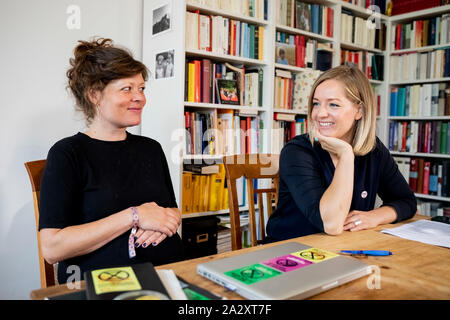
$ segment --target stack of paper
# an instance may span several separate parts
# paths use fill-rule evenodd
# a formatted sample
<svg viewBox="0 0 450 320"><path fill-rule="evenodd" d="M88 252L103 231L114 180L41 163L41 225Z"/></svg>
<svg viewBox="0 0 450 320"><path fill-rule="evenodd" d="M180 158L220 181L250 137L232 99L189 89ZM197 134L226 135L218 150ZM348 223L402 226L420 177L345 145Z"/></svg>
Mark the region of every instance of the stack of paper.
<svg viewBox="0 0 450 320"><path fill-rule="evenodd" d="M450 248L450 224L426 220L420 220L407 224L403 225L399 227L388 229L384 229L380 232L384 233L389 234L410 240L417 241L428 244L440 246Z"/></svg>

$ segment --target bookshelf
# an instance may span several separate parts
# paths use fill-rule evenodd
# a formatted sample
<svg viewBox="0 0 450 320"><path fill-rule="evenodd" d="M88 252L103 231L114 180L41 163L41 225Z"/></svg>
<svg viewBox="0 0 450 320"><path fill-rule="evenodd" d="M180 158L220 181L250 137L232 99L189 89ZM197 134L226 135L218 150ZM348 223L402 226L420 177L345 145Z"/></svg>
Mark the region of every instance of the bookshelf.
<svg viewBox="0 0 450 320"><path fill-rule="evenodd" d="M448 44L430 45L414 49L406 48L396 50L392 40L395 25L406 22L440 15L450 12L449 5L391 17L381 14L375 14L385 28L386 43L382 49L351 42L341 37L341 15L343 11L361 19L372 20L375 13L362 7L338 0L313 1L305 0L304 3L317 4L333 9L332 36L299 29L290 24L279 21L279 11L283 0L267 0L267 17L252 17L235 7L237 1L229 1L222 7L210 7L207 0L177 0L175 5L175 0L144 0L143 13L143 60L150 70L155 70L155 59L157 54L174 49L174 77L159 79L152 78L149 82L147 107L144 111L141 129L142 135L152 137L161 143L166 155L177 201L181 207L183 161L220 163L223 154L187 154L186 150L185 111L219 113L226 109L235 111L243 116L252 117L259 116L263 125L259 152L266 153L273 151L273 131L275 114L293 115L297 118L306 118L306 112L302 110L279 108L275 105L276 94L275 89L276 70L286 71L292 74L300 74L309 72L311 68L275 63L276 51L277 33L283 33L294 36L303 36L326 46L330 46L332 50L332 67L341 64L341 54L346 51L358 52L380 56L383 63L384 80L369 79L376 93L379 97L380 112L377 118L377 135L388 147L389 141L389 126L390 122L411 121L450 121L448 116L390 116L390 88L397 86L418 85L449 82L450 77L426 79L395 80L391 78L390 71L395 66L391 64L391 56L405 54L411 51L423 52L445 48ZM246 105L227 105L208 102L188 101L185 96L187 70L186 59L194 60L208 59L215 63L228 63L234 66L249 68L260 68L263 72L262 103L257 107ZM219 16L242 23L252 24L263 31L263 57L257 59L191 48L187 41L186 12L197 12L202 15ZM170 31L155 35L152 34L153 14L156 8L170 3L171 25ZM449 154L408 153L392 151L393 155L400 157L414 157L449 159ZM207 211L184 214L182 219L204 215L227 214L227 210ZM427 195L422 197L426 200L450 202L450 198ZM221 4L220 0L210 1Z"/></svg>
<svg viewBox="0 0 450 320"><path fill-rule="evenodd" d="M384 128L387 140L382 140L390 149L406 179L415 191L421 213L430 214L430 207L437 208L450 205L450 194L441 195L441 183L448 179L449 173L441 172L443 166L450 161L450 151L441 144L443 137L441 130L443 130L442 124L450 122L450 111L445 109L445 91L450 83L449 75L444 75L444 65L439 62L437 57L441 57L439 50L443 51L450 47L449 37L442 34L442 22L445 15L450 13L450 5L442 6L394 16L389 18L390 40L387 47L389 55L389 64L397 66L396 71L393 67L394 75L390 73L388 79L386 95L389 99L386 120L386 124ZM421 131L419 125L426 125L431 136L430 141L432 147L424 145L426 138L417 138ZM429 28L433 28L434 34L432 39L429 32L425 39L425 32L421 33L422 42L417 39L418 35L415 31L425 29L424 24ZM402 137L406 134L409 144L406 148L404 140L400 149L397 139L397 147L392 146L396 138ZM401 90L406 92L400 94L409 95L409 101L403 112L403 98L397 95ZM418 58L426 56L435 60L426 61L426 65ZM425 168L415 168L417 160L425 164ZM419 103L411 102L418 99L414 94L415 89L419 91ZM397 127L403 128L406 123L406 129L401 133L395 131ZM420 184L423 189L420 193L416 175L418 180L424 179ZM426 179L431 186L422 187ZM442 97L444 105L439 104ZM416 103L420 107L416 110ZM424 96L430 96L422 100ZM406 65L408 70L403 69Z"/></svg>

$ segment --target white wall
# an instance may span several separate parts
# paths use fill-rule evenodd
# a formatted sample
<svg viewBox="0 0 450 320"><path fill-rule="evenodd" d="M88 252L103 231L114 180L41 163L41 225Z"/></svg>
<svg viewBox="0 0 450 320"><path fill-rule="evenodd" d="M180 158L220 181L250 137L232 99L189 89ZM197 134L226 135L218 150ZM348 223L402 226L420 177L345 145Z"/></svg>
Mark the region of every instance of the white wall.
<svg viewBox="0 0 450 320"><path fill-rule="evenodd" d="M81 116L74 112L73 101L65 89L66 81L65 75L73 49L79 39L86 40L94 36L111 37L116 43L128 47L139 61L142 56L142 0L33 0L0 0L0 285L0 299L28 299L30 291L40 287L38 256L31 188L23 162L45 158L49 149L57 140L76 133L85 127ZM80 8L81 24L79 30L69 30L66 24L71 15L65 12L70 5L76 5ZM139 128L132 128L131 133L140 133Z"/></svg>

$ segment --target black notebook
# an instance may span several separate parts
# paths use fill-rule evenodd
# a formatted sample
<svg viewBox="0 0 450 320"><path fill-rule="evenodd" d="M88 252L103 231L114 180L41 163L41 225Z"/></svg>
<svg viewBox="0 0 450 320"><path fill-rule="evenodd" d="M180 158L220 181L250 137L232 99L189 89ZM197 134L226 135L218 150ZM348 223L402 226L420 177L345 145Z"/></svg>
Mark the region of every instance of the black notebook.
<svg viewBox="0 0 450 320"><path fill-rule="evenodd" d="M143 263L134 265L100 269L89 271L84 274L86 282L86 295L88 300L109 300L113 299L122 300L169 300L170 297L152 264L150 263Z"/></svg>

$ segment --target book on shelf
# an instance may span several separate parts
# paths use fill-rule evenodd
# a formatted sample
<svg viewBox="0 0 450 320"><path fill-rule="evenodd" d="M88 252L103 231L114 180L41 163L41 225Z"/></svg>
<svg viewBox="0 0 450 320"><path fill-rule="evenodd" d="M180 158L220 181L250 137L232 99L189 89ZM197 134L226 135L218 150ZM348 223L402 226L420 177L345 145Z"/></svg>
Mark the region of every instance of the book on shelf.
<svg viewBox="0 0 450 320"><path fill-rule="evenodd" d="M264 54L264 27L249 23L220 16L202 14L197 10L193 12L186 11L186 49L206 51L221 55L229 55L252 59L263 60Z"/></svg>
<svg viewBox="0 0 450 320"><path fill-rule="evenodd" d="M293 138L298 135L303 134L307 132L307 119L303 118L297 117L296 118L294 114L274 113L273 127L272 142L272 153L279 154L286 143Z"/></svg>
<svg viewBox="0 0 450 320"><path fill-rule="evenodd" d="M187 4L199 5L211 8L226 11L238 15L242 15L252 17L257 19L261 19L267 20L267 14L268 0L252 0L248 1L236 0L189 0Z"/></svg>
<svg viewBox="0 0 450 320"><path fill-rule="evenodd" d="M450 84L441 82L443 83L429 83L421 85L410 85L399 87L391 87L390 94L390 116L419 116L423 117L436 116L450 116Z"/></svg>
<svg viewBox="0 0 450 320"><path fill-rule="evenodd" d="M341 49L341 64L353 65L357 67L366 75L368 79L379 80L381 81L384 80L384 59L383 55L373 53L365 51L359 51L347 50Z"/></svg>
<svg viewBox="0 0 450 320"><path fill-rule="evenodd" d="M322 72L319 70L305 69L304 71L296 73L286 70L276 69L275 73L274 86L275 90L274 95L274 109L281 109L294 110L301 114L307 114L308 100L311 89L314 82Z"/></svg>
<svg viewBox="0 0 450 320"><path fill-rule="evenodd" d="M430 50L423 52L412 51L407 53L396 53L390 56L391 62L390 60L391 65L396 66L395 68L391 68L390 78L392 82L399 81L408 81L445 78L450 76L450 48L439 48L441 49Z"/></svg>
<svg viewBox="0 0 450 320"><path fill-rule="evenodd" d="M220 103L221 101L217 93L217 79L235 80L238 84L239 100L239 105L243 105L251 107L261 107L263 99L263 72L262 68L235 66L228 63L218 63L206 58L201 59L186 59L185 92L185 101L199 103Z"/></svg>
<svg viewBox="0 0 450 320"><path fill-rule="evenodd" d="M392 157L397 164L399 169L412 191L419 194L432 195L442 197L450 197L450 187L449 183L450 167L450 160L445 159L443 160L427 160L422 158L408 157L398 157Z"/></svg>
<svg viewBox="0 0 450 320"><path fill-rule="evenodd" d="M392 30L392 47L398 50L418 48L428 46L445 45L450 43L450 14L447 13L440 16L436 16L428 19L419 19L404 23L400 23L394 26Z"/></svg>
<svg viewBox="0 0 450 320"><path fill-rule="evenodd" d="M334 9L320 4L314 4L291 0L280 0L279 4L277 7L276 20L277 24L310 32L332 38L333 36L334 14Z"/></svg>
<svg viewBox="0 0 450 320"><path fill-rule="evenodd" d="M201 212L222 210L228 208L228 190L225 181L225 169L223 164L217 164L218 169L217 173L205 174L198 174L188 170L189 168L183 170L182 177L182 214Z"/></svg>
<svg viewBox="0 0 450 320"><path fill-rule="evenodd" d="M340 16L341 20L340 36L341 41L369 49L376 49L385 50L386 36L386 25L381 22L378 29L374 19L364 19L355 15L352 11L343 8Z"/></svg>
<svg viewBox="0 0 450 320"><path fill-rule="evenodd" d="M389 142L388 146L390 151L396 151L416 153L450 154L450 122L440 121L391 121L389 124Z"/></svg>
<svg viewBox="0 0 450 320"><path fill-rule="evenodd" d="M373 10L374 5L381 14L385 14L387 1L385 0L373 0L369 1L351 0L343 0L341 1L346 2L354 5L361 8L368 8Z"/></svg>
<svg viewBox="0 0 450 320"><path fill-rule="evenodd" d="M394 5L392 9L392 15L397 15L425 9L435 7L442 5L448 4L448 0L413 0L415 1L407 0L396 0Z"/></svg>

